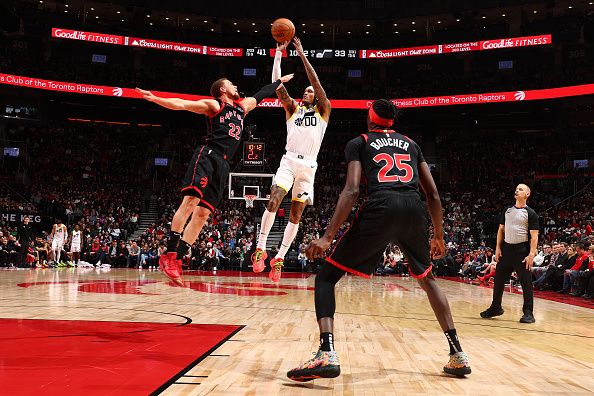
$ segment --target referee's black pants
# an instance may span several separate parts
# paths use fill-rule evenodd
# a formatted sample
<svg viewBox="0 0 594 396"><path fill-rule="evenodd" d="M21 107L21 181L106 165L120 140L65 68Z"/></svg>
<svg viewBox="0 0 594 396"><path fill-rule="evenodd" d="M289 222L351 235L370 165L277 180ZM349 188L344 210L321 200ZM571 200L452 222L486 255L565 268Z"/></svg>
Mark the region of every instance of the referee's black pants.
<svg viewBox="0 0 594 396"><path fill-rule="evenodd" d="M523 304L523 313L533 313L533 288L531 271L526 269L526 264L524 260L528 255L530 250L530 246L529 242L514 244L510 244L503 242L502 247L502 255L496 267L496 271L494 283L493 298L492 307L497 308L501 307L503 293L505 284L509 282L512 272L516 272L522 287L524 303Z"/></svg>

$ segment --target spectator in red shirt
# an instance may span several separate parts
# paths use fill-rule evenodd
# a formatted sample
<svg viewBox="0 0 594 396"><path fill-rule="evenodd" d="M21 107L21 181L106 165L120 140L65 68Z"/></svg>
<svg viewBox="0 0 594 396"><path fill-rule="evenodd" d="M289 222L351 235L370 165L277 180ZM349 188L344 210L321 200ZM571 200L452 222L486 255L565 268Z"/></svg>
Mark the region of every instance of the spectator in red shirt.
<svg viewBox="0 0 594 396"><path fill-rule="evenodd" d="M578 271L576 278L576 284L575 291L570 294L575 297L581 296L585 298L592 298L591 294L588 293L589 285L592 281L594 272L594 245L590 245L587 253L588 255L588 267L584 270Z"/></svg>
<svg viewBox="0 0 594 396"><path fill-rule="evenodd" d="M589 254L587 250L587 246L586 242L581 241L576 244L576 250L578 257L574 265L569 269L565 271L564 275L564 279L563 288L559 293L566 294L571 293L574 282L580 271L584 271L588 269L589 263Z"/></svg>

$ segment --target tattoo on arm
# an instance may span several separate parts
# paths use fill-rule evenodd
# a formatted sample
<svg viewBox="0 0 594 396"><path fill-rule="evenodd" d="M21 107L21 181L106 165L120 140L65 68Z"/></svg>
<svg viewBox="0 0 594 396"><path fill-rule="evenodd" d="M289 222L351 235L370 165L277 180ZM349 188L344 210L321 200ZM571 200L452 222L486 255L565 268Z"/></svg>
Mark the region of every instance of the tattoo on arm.
<svg viewBox="0 0 594 396"><path fill-rule="evenodd" d="M292 112L295 106L295 101L291 98L283 84L276 90L277 95L283 106L287 111Z"/></svg>
<svg viewBox="0 0 594 396"><path fill-rule="evenodd" d="M324 112L330 109L330 103L315 70L307 58L303 55L302 59L307 76L310 83L314 89L314 91L318 99L318 108Z"/></svg>

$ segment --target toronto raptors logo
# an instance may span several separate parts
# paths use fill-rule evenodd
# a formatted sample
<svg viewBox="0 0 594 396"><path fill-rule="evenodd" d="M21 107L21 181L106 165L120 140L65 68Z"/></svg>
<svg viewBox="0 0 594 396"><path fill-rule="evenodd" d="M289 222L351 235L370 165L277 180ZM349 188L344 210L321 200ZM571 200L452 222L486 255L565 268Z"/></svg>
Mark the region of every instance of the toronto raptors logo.
<svg viewBox="0 0 594 396"><path fill-rule="evenodd" d="M207 186L208 182L208 177L202 177L200 180L200 185L203 189L204 188Z"/></svg>
<svg viewBox="0 0 594 396"><path fill-rule="evenodd" d="M212 282L196 281L186 281L185 287L192 290L205 293L218 294L225 294L241 296L281 296L289 294L285 290L308 291L313 291L314 287L295 285L274 285L257 281L247 282L224 282L216 281ZM20 283L16 285L23 288L61 284L65 285L76 284L78 292L95 293L118 294L153 295L160 295L161 293L150 292L142 290L144 286L148 286L158 284L163 284L173 287L177 286L172 282L162 282L154 280L145 280L135 281L129 280L117 281L110 279L104 280L90 280L68 281L43 282Z"/></svg>

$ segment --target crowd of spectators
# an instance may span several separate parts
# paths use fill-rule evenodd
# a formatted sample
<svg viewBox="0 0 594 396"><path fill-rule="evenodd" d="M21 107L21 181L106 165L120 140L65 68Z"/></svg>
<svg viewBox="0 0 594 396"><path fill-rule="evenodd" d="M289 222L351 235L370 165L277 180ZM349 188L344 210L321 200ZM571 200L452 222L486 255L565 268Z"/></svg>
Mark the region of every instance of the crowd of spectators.
<svg viewBox="0 0 594 396"><path fill-rule="evenodd" d="M252 246L255 242L256 223L255 225L256 211L262 209L257 205L253 208L246 208L244 200L224 200L204 227L198 238L182 260L186 268L194 270L233 269L241 269L247 254L252 251ZM179 188L179 179L169 175L162 183L161 190L171 192L170 194L162 194L158 199L158 221L150 225L139 238L139 242L142 246L156 249L164 249L174 213L180 201Z"/></svg>
<svg viewBox="0 0 594 396"><path fill-rule="evenodd" d="M20 124L8 125L6 132L9 140L15 141L19 139L27 150L22 153L22 162L26 165L29 184L25 185L2 185L2 213L42 215L42 224L38 225L38 235L42 238L35 243L41 253L39 265L53 260L46 245L49 231L53 221L62 220L70 230L77 224L83 232L84 240L83 260L96 258L115 242L126 241L138 226L139 215L143 208L144 190L152 154L158 147L159 136L152 131L129 127L75 124L48 127L47 126ZM3 232L17 236L18 230L14 223L3 218ZM121 259L116 265L124 265Z"/></svg>
<svg viewBox="0 0 594 396"><path fill-rule="evenodd" d="M83 231L85 241L81 259L88 262L130 267L156 267L159 254L163 252L173 214L179 203L179 182L200 136L193 130L177 130L168 135L130 127L124 130L117 126L92 126L75 124L66 127L14 126L8 128L8 134L26 136L31 185L19 191L12 187L2 186L3 209L42 214L52 218L61 218L70 229L77 223ZM437 274L475 278L485 271L486 246L493 246L498 220L504 208L511 204L515 183L558 171L572 151L568 146L557 161L546 161L546 153L555 148L568 133L553 134L546 139L529 139L503 132L498 135L486 135L474 140L447 133L426 139L427 151L442 160L434 170L444 208L444 227L449 259L435 265ZM258 201L253 209L246 209L242 200L224 200L184 260L189 268L240 268L255 243L258 218L264 208ZM304 212L298 234L288 256L300 269L315 270L318 263L305 261L304 250L308 242L322 235L332 215L344 181L346 167L342 148L353 135L331 131L327 135L320 153L320 162L316 180L315 204ZM535 194L528 203L541 214L542 243L560 242L575 243L592 234L594 196L591 186L570 199L562 200L572 193L563 182L551 185L545 180L534 183ZM138 245L130 255L131 241L126 241L136 229L145 199L143 189L146 181L156 171L151 165L152 153L160 149L167 149L174 153L171 166L157 173L157 196L158 220L133 241ZM273 138L274 131L260 131L261 137L268 142L269 164L273 173L278 165L285 141ZM572 136L577 148L588 146L587 135ZM17 235L17 229L4 223L4 236ZM45 228L37 247L41 252L50 228ZM509 157L497 156L498 151L510 153ZM51 261L47 252L39 257ZM423 137L411 136L420 142ZM347 228L345 223L338 236ZM232 168L238 163L235 157Z"/></svg>

